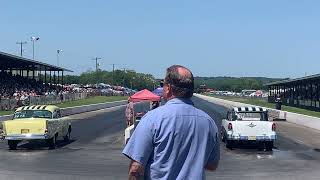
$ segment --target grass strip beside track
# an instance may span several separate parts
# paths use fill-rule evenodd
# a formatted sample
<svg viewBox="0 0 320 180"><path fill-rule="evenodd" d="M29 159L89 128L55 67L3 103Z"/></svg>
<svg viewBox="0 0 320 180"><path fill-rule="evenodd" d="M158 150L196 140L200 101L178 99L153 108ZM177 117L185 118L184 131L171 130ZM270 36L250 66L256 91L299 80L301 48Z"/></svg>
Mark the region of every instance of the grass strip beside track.
<svg viewBox="0 0 320 180"><path fill-rule="evenodd" d="M0 116L13 114L13 111L0 111Z"/></svg>
<svg viewBox="0 0 320 180"><path fill-rule="evenodd" d="M96 97L92 97L85 99L73 101L70 101L59 104L56 104L58 107L63 108L79 106L86 105L102 103L111 102L117 101L126 100L129 98L125 96L94 96ZM0 111L0 116L3 115L8 115L13 114L13 111Z"/></svg>
<svg viewBox="0 0 320 180"><path fill-rule="evenodd" d="M266 102L265 100L257 99L244 98L238 97L224 96L208 95L217 98L223 99L231 101L238 102L242 103L255 105L257 106L261 106L269 108L275 108L275 104ZM284 111L296 113L320 118L320 112L313 111L299 108L287 106L282 106L282 110Z"/></svg>

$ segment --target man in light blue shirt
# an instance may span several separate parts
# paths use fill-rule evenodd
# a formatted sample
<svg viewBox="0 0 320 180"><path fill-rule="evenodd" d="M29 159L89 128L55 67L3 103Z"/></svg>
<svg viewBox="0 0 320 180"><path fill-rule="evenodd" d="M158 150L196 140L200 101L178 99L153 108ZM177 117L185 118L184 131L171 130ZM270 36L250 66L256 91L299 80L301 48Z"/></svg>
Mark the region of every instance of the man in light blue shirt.
<svg viewBox="0 0 320 180"><path fill-rule="evenodd" d="M168 68L164 84L163 95L168 102L163 106L149 112L144 116L136 128L132 136L122 153L131 159L131 163L129 169L129 179L138 179L142 177L146 179L166 179L173 180L178 179L185 180L189 179L194 180L198 180L205 179L205 169L213 171L217 168L220 157L218 129L211 117L202 111L194 107L190 98L192 97L194 88L194 79L190 70L182 66L175 65Z"/></svg>

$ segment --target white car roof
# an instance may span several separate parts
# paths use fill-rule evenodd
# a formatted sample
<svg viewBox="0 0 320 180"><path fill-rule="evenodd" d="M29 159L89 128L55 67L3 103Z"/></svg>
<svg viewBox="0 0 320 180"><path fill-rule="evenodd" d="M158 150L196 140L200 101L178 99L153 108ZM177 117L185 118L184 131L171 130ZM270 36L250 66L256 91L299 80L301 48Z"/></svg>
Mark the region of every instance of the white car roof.
<svg viewBox="0 0 320 180"><path fill-rule="evenodd" d="M236 112L266 112L267 110L266 108L258 107L235 107L232 109Z"/></svg>

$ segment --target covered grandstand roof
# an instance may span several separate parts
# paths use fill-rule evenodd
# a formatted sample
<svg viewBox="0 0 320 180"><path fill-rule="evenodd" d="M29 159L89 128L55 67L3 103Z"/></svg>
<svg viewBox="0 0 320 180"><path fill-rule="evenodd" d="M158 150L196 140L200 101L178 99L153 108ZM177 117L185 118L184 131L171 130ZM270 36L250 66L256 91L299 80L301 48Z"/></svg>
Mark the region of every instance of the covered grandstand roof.
<svg viewBox="0 0 320 180"><path fill-rule="evenodd" d="M266 86L277 85L291 83L299 81L307 80L320 79L320 74L314 74L316 75L312 75L299 78L293 79L288 79L280 81L273 82L271 83L265 84Z"/></svg>
<svg viewBox="0 0 320 180"><path fill-rule="evenodd" d="M0 52L0 68L5 70L14 69L27 69L39 71L64 71L73 72L71 70L56 66L41 62L18 56L2 52Z"/></svg>

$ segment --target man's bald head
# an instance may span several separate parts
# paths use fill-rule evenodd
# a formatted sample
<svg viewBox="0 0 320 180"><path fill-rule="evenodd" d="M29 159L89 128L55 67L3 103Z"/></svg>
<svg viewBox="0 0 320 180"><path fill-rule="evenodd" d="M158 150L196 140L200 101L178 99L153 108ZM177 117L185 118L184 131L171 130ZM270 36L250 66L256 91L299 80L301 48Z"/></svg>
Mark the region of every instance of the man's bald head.
<svg viewBox="0 0 320 180"><path fill-rule="evenodd" d="M165 84L170 84L171 88L172 88L172 92L175 97L182 98L190 98L193 96L194 88L194 79L193 75L191 71L185 67L178 65L173 65L167 69L167 71L165 79Z"/></svg>

